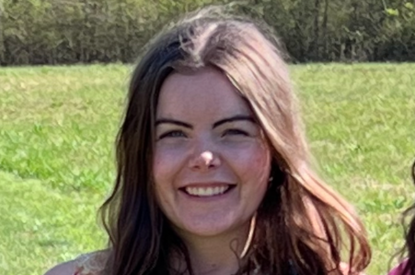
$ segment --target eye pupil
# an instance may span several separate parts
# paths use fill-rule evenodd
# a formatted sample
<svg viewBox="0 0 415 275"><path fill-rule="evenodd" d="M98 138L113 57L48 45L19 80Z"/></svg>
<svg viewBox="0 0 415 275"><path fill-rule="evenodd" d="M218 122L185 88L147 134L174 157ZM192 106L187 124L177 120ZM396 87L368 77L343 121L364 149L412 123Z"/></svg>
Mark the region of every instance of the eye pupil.
<svg viewBox="0 0 415 275"><path fill-rule="evenodd" d="M159 139L168 138L183 137L185 136L183 132L178 130L173 130L175 131L171 131L161 135L159 138Z"/></svg>
<svg viewBox="0 0 415 275"><path fill-rule="evenodd" d="M237 135L247 135L247 133L241 130L237 129L228 129L226 132L226 134Z"/></svg>
<svg viewBox="0 0 415 275"><path fill-rule="evenodd" d="M167 136L176 137L181 136L184 134L182 132L178 131L172 131L166 135L169 135Z"/></svg>

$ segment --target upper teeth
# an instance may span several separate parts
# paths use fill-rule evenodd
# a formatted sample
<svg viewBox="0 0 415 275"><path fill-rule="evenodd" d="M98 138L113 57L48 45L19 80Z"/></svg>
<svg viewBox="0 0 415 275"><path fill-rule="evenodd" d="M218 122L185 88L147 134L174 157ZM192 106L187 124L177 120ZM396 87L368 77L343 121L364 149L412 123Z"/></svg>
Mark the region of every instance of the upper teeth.
<svg viewBox="0 0 415 275"><path fill-rule="evenodd" d="M186 187L185 190L188 194L198 196L210 196L222 194L226 191L228 190L229 186L223 186L219 187Z"/></svg>

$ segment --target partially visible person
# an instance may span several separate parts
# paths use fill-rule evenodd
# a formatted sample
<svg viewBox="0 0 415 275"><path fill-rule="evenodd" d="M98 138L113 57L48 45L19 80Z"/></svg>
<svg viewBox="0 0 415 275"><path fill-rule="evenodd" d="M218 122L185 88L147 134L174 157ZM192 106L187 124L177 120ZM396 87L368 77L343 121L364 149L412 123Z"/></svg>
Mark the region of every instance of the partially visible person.
<svg viewBox="0 0 415 275"><path fill-rule="evenodd" d="M64 263L51 270L48 275L285 275L328 275L359 274L369 264L371 253L365 230L353 207L323 181L314 171L287 65L283 60L276 37L260 25L247 19L224 15L216 10L206 9L184 19L155 38L142 58L132 76L124 121L119 131L117 143L117 176L113 193L101 209L109 238L109 248L86 255L74 262Z"/></svg>
<svg viewBox="0 0 415 275"><path fill-rule="evenodd" d="M405 259L390 271L387 275L415 275L415 212L415 203L411 207L406 210L403 214L404 218L410 217L411 219L408 226L404 225L405 244L400 253L401 259ZM414 161L411 172L412 176L413 183L415 184L415 161Z"/></svg>

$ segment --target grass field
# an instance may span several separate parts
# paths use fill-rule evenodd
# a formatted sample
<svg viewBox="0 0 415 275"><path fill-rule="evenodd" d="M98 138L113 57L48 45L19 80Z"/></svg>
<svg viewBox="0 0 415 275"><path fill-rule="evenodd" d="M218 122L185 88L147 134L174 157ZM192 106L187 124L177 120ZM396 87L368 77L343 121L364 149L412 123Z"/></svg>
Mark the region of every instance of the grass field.
<svg viewBox="0 0 415 275"><path fill-rule="evenodd" d="M105 236L97 224L96 209L110 190L114 178L113 151L113 141L120 120L130 69L121 65L93 66L14 68L0 68L0 274L40 274L57 262L71 259L81 253L100 248L105 244ZM402 233L400 222L400 212L412 203L415 188L411 184L409 173L410 163L415 157L415 64L315 65L292 66L292 74L301 99L309 138L323 177L337 190L353 203L361 214L366 225L373 249L373 259L367 273L377 275L386 274L389 260L401 243Z"/></svg>

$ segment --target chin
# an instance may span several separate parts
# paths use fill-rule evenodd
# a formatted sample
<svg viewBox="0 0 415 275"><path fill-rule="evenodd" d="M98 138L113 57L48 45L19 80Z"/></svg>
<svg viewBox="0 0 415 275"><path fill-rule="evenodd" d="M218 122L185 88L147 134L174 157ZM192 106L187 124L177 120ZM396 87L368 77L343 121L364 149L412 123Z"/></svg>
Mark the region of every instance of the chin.
<svg viewBox="0 0 415 275"><path fill-rule="evenodd" d="M202 237L214 237L219 236L230 233L237 230L238 226L231 222L225 223L223 218L222 222L211 222L205 221L197 222L193 221L188 223L183 223L179 230L184 234ZM221 220L219 217L217 221Z"/></svg>

